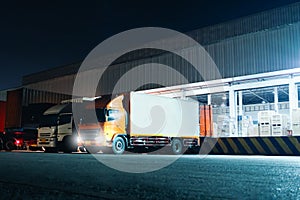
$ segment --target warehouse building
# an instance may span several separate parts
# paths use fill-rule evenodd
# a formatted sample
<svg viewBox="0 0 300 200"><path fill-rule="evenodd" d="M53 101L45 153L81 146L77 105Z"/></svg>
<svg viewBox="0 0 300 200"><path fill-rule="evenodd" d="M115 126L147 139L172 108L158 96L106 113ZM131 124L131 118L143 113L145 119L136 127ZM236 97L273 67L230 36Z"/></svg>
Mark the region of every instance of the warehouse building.
<svg viewBox="0 0 300 200"><path fill-rule="evenodd" d="M228 118L228 124L222 124L225 128L219 131L227 135L241 135L243 126L239 123L246 123L241 116L246 116L254 125L258 124L258 112L264 110L273 110L292 118L291 109L298 109L298 81L300 62L300 2L286 6L274 9L260 13L186 33L205 47L216 64L223 80L222 90L217 90L213 93L203 91L203 78L191 67L189 63L175 55L161 50L145 49L135 51L125 54L113 62L105 72L105 76L100 81L96 95L109 95L119 78L124 74L137 66L148 63L158 63L170 66L182 74L191 84L180 86L185 83L174 77L167 77L161 85L151 84L146 83L137 88L148 93L158 94L175 97L186 97L190 96L197 99L200 103L212 105L213 109L213 121L217 124L220 119ZM76 75L81 63L75 63L69 65L55 68L23 77L22 88L18 89L19 94L19 105L24 108L39 104L56 104L63 100L72 98L73 85ZM134 85L135 79L126 81L126 88L123 92L128 92L136 89ZM142 80L151 80L151 74L141 71L138 78ZM2 92L2 100L8 100L9 95L17 90ZM7 121L5 126L15 126L23 124L21 119L16 123ZM214 76L212 75L211 80L207 80L206 86L216 87L213 83ZM87 83L89 80L88 75L95 72L91 70L85 74ZM198 57L195 53L190 55ZM208 69L205 73L210 74Z"/></svg>

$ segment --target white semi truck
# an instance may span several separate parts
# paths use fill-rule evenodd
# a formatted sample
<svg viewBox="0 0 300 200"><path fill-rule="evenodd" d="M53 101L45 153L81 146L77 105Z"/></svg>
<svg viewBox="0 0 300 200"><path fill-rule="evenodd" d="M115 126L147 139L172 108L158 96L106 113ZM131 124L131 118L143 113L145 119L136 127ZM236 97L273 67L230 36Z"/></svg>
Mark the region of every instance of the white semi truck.
<svg viewBox="0 0 300 200"><path fill-rule="evenodd" d="M86 123L79 124L78 131L81 144L91 153L99 151L103 148L111 148L115 154L121 154L125 151L140 148L160 148L166 146L170 146L174 154L181 154L188 148L196 148L200 146L199 129L199 102L192 100L187 100L170 98L134 92L127 94L118 96L110 101L106 106L103 119L97 123L92 123L86 120L82 120Z"/></svg>
<svg viewBox="0 0 300 200"><path fill-rule="evenodd" d="M72 112L72 103L67 103L63 104L56 105L50 108L44 112L40 125L38 129L38 133L37 146L43 148L47 152L56 152L60 150L64 152L69 153L77 150L77 132L74 123Z"/></svg>

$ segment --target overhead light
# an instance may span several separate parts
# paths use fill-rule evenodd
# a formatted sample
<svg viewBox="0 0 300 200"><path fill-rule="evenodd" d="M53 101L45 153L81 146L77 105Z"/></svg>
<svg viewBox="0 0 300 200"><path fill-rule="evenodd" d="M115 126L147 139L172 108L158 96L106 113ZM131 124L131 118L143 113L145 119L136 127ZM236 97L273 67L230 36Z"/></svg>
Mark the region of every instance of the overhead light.
<svg viewBox="0 0 300 200"><path fill-rule="evenodd" d="M222 100L226 100L227 98L225 94L222 96Z"/></svg>
<svg viewBox="0 0 300 200"><path fill-rule="evenodd" d="M93 101L97 99L100 99L101 97L102 96L98 96L96 97L83 97L82 99L85 101Z"/></svg>

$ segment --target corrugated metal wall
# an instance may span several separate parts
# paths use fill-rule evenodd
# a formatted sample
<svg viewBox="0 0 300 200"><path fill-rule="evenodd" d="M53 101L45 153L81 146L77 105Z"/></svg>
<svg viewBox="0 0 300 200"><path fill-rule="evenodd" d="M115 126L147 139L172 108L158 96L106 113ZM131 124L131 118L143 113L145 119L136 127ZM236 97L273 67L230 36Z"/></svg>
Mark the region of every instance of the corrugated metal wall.
<svg viewBox="0 0 300 200"><path fill-rule="evenodd" d="M38 90L25 88L20 90L22 90L22 106L27 106L31 104L37 104L44 103L53 104L57 104L61 102L63 100L71 99L72 97L69 95L62 93L58 93L52 92L49 90L48 89L44 90ZM47 84L50 85L52 84Z"/></svg>
<svg viewBox="0 0 300 200"><path fill-rule="evenodd" d="M7 97L7 91L5 90L1 91L0 92L0 101L6 101Z"/></svg>
<svg viewBox="0 0 300 200"><path fill-rule="evenodd" d="M77 73L81 63L75 63L71 64L59 67L55 67L55 68L40 72L35 73L33 74L27 75L23 77L22 82L23 85L27 85L39 82L50 79L58 78L64 76L71 75Z"/></svg>
<svg viewBox="0 0 300 200"><path fill-rule="evenodd" d="M277 8L256 14L241 18L233 20L223 23L208 27L203 28L187 33L201 44L204 45L215 43L224 39L233 37L245 34L257 32L270 29L271 28L278 27L299 22L300 20L300 3L296 3L282 7Z"/></svg>
<svg viewBox="0 0 300 200"><path fill-rule="evenodd" d="M293 68L300 67L300 2L286 7L280 8L221 24L188 33L202 44L206 44L205 48L214 60L219 69L220 73L223 78L233 77ZM184 60L176 56L169 53L162 54L156 51L144 50L126 56L119 60L124 62L110 67L100 82L98 95L110 94L117 80L124 74L136 66L147 63L157 63L164 64L173 68L182 74L191 82L202 81L201 76ZM37 83L25 84L27 88L71 95L75 76L71 74L59 77L56 72L55 78L38 82ZM164 86L175 85L181 84L183 80L174 77L171 75L162 77ZM154 78L150 71L144 70L140 70L136 78L142 80ZM127 91L135 90L134 85L137 79L130 79L124 85ZM95 70L84 74L86 84L90 82L89 73L95 74ZM146 51L152 55L159 53L159 55L141 59L136 59L143 57ZM212 78L216 76L209 67L205 72ZM188 55L191 57L200 57L195 52ZM30 83L30 76L27 76L24 83ZM150 84L139 89L146 89L152 86ZM156 70L153 66L148 70ZM89 86L84 90L89 91ZM181 52L186 53L185 48ZM77 68L79 66L74 66L73 70ZM133 61L127 62L129 58ZM39 76L44 77L40 74Z"/></svg>
<svg viewBox="0 0 300 200"><path fill-rule="evenodd" d="M209 45L206 48L214 60L224 78L238 76L281 70L294 68L296 67L300 67L300 23L297 23L270 30L249 34L225 40L215 44Z"/></svg>

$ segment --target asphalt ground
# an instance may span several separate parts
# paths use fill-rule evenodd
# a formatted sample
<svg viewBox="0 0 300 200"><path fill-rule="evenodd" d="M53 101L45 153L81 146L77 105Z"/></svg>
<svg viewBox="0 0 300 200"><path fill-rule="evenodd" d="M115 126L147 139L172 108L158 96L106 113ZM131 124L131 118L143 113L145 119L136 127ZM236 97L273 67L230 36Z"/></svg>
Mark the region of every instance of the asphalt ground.
<svg viewBox="0 0 300 200"><path fill-rule="evenodd" d="M94 155L83 153L74 153L70 154L17 151L11 152L0 152L0 199L174 199L300 199L300 157L276 156L226 156L210 155L206 156L192 155L175 156L171 155L120 155L122 156L100 154Z"/></svg>

